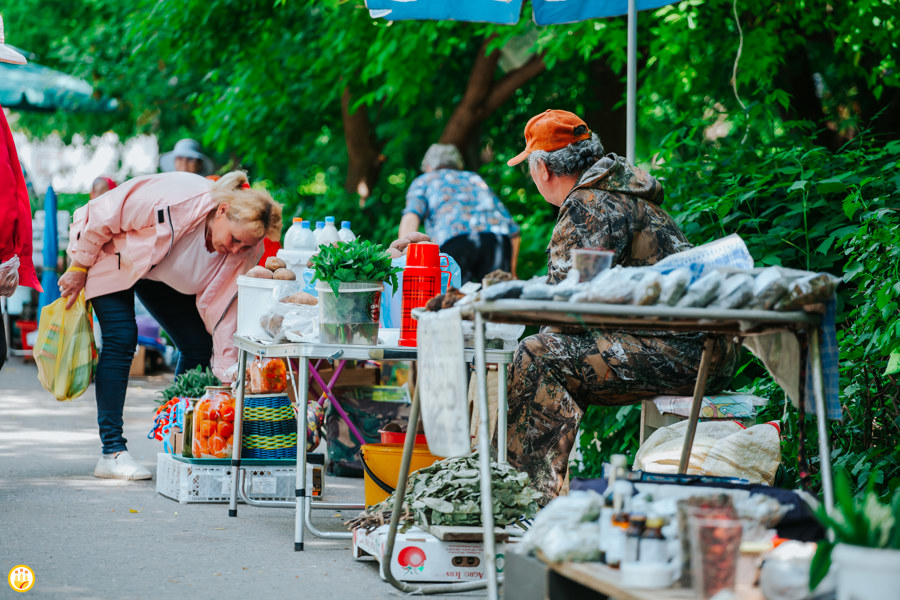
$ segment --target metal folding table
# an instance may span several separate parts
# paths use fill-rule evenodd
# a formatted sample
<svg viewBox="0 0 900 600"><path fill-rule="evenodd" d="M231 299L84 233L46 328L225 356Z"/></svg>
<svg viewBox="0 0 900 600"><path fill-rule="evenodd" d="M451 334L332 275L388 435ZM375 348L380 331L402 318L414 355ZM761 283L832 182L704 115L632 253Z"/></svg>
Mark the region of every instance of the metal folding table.
<svg viewBox="0 0 900 600"><path fill-rule="evenodd" d="M232 470L232 486L228 516L237 517L237 501L239 497L248 505L262 507L295 508L295 551L303 550L305 529L320 538L351 539L351 532L328 532L319 530L311 523L311 510L363 510L364 504L344 504L313 501L307 488L306 473L307 460L306 451L307 412L309 376L309 359L342 360L376 360L415 361L419 357L415 347L390 346L344 345L310 343L267 344L235 334L234 342L239 351L238 360L239 367L236 397ZM273 358L298 358L299 370L296 379L291 371L291 380L298 406L297 464L295 501L262 501L249 498L241 482L241 441L245 378L248 355ZM512 357L512 351L485 350L482 343L482 351L466 350L466 359L470 362L479 358L497 364L500 372L498 391L498 445L502 450L501 459L505 460L506 404L506 368ZM414 432L416 427L410 426L410 431Z"/></svg>
<svg viewBox="0 0 900 600"><path fill-rule="evenodd" d="M790 331L807 338L808 344L801 343L801 354L808 348L812 370L814 398L819 432L819 453L826 507L829 511L833 506L833 490L825 407L823 370L819 347L821 316L812 313L621 305L519 300L478 301L460 308L462 315L475 321L475 359L477 383L477 399L482 416L487 412L487 398L485 356L485 322L534 325L581 326L598 329L652 331L698 332L746 337L784 331ZM486 426L479 429L479 449L481 462L484 545L484 568L487 580L488 598L494 599L498 597L494 542L491 503L489 439ZM678 472L685 472L689 460L711 357L712 340L707 338L698 371L690 417ZM402 471L399 485L406 481ZM800 356L801 364L805 363L806 356Z"/></svg>

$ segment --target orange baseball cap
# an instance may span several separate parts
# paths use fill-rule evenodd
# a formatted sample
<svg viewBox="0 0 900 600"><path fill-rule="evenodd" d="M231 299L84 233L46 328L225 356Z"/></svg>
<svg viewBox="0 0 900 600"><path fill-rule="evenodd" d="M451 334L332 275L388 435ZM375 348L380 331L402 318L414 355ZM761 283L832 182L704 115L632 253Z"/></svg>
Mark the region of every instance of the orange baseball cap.
<svg viewBox="0 0 900 600"><path fill-rule="evenodd" d="M522 162L535 150L551 151L558 150L573 143L590 138L591 132L584 121L576 115L567 111L549 109L529 119L525 129L526 148L521 153L508 161L508 166L513 166Z"/></svg>

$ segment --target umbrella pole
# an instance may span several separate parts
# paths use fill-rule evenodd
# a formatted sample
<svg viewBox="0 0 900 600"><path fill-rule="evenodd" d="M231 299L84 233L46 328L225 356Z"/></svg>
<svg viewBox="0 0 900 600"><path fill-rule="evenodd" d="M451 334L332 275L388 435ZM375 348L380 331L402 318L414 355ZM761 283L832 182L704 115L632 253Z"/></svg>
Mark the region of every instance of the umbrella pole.
<svg viewBox="0 0 900 600"><path fill-rule="evenodd" d="M629 163L634 164L635 160L636 86L637 21L636 0L628 0L627 37L627 93L626 104L627 108L626 115L626 157Z"/></svg>

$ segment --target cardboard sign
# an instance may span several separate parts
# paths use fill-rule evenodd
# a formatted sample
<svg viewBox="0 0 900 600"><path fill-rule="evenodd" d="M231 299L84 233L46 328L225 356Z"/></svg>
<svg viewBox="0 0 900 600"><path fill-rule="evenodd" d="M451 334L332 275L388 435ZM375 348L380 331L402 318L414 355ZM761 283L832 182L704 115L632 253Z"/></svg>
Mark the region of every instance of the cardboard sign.
<svg viewBox="0 0 900 600"><path fill-rule="evenodd" d="M456 457L470 454L471 447L468 416L466 366L460 314L458 310L449 309L434 313L426 312L421 315L417 327L419 377L418 381L421 411L429 449L432 454L443 457Z"/></svg>

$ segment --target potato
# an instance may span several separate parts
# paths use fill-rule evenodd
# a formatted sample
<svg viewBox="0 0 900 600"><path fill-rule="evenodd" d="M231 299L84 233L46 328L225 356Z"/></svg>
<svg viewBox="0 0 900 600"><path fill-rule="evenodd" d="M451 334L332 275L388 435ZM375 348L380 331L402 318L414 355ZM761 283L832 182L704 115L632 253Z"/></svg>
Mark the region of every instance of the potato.
<svg viewBox="0 0 900 600"><path fill-rule="evenodd" d="M396 240L390 244L389 249L395 249L402 254L411 242L407 238L401 238Z"/></svg>
<svg viewBox="0 0 900 600"><path fill-rule="evenodd" d="M254 278L269 279L273 279L273 272L264 267L257 265L250 269L245 275Z"/></svg>
<svg viewBox="0 0 900 600"><path fill-rule="evenodd" d="M402 256L402 252L396 248L389 248L388 250L389 256L390 254L391 259L399 258Z"/></svg>
<svg viewBox="0 0 900 600"><path fill-rule="evenodd" d="M285 268L279 268L273 272L273 278L276 280L295 280L296 276L293 271Z"/></svg>
<svg viewBox="0 0 900 600"><path fill-rule="evenodd" d="M405 235L404 238L414 243L425 242L430 242L431 238L427 235L416 231L417 232L412 232Z"/></svg>
<svg viewBox="0 0 900 600"><path fill-rule="evenodd" d="M317 298L306 292L298 292L296 293L281 299L281 302L300 305L309 305L314 306L318 304Z"/></svg>
<svg viewBox="0 0 900 600"><path fill-rule="evenodd" d="M266 268L274 272L278 269L286 268L287 266L284 260L273 256L266 258L265 267Z"/></svg>

